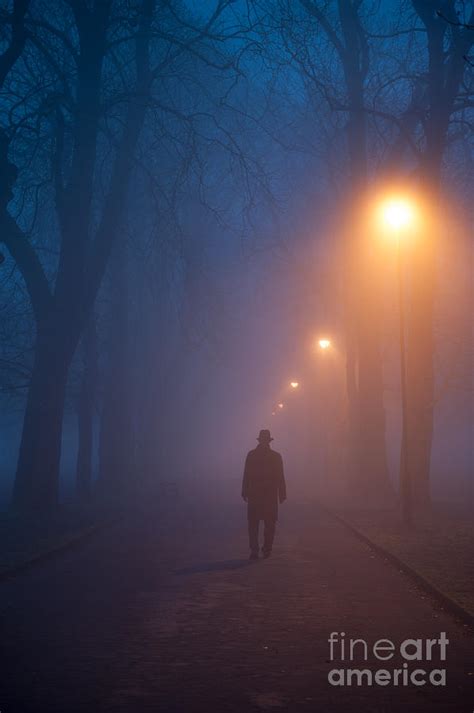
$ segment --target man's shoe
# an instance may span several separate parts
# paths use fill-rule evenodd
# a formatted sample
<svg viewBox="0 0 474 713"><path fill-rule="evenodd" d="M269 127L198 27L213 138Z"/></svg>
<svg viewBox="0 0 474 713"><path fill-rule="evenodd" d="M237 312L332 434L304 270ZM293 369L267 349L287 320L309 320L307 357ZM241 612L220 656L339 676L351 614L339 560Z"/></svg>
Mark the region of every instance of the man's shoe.
<svg viewBox="0 0 474 713"><path fill-rule="evenodd" d="M259 557L258 552L251 551L249 558L251 560L257 560Z"/></svg>

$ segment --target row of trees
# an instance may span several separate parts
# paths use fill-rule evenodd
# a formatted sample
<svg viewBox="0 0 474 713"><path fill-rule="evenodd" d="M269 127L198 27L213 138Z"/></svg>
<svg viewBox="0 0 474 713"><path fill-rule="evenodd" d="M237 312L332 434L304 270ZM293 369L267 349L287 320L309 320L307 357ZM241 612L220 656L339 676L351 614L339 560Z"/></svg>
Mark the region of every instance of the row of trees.
<svg viewBox="0 0 474 713"><path fill-rule="evenodd" d="M232 363L239 325L230 313L246 289L241 278L233 286L228 274L246 274L251 257L266 251L286 259L289 274L301 244L303 218L294 218L303 203L319 205L318 222L337 236L326 248L333 261L330 301L339 303L340 327L345 342L350 488L364 497L385 498L391 493L386 450L381 279L358 214L374 183L389 179L420 186L433 209L431 240L412 253L414 276L410 290L408 377L412 434L409 456L418 507L429 504L430 462L436 394L435 344L436 264L443 233L438 213L445 180L460 173L463 146L469 146L473 80L469 53L474 39L469 16L458 16L455 1L406 0L394 11L391 3L368 0L319 1L259 0L249 3L218 0L208 11L192 12L185 3L164 1L60 0L53 4L19 0L2 10L0 170L1 174L0 237L6 248L1 382L10 395L26 392L24 421L14 489L14 505L20 509L52 507L58 498L62 430L69 392L77 403L79 443L76 484L81 498L91 497L96 413L100 410L99 491L108 496L127 487L133 474L170 468L173 434L183 427L183 405L196 414L206 388L197 382L192 396L183 376L201 359ZM314 304L303 305L310 323ZM307 280L315 280L316 265Z"/></svg>
<svg viewBox="0 0 474 713"><path fill-rule="evenodd" d="M238 58L222 49L226 36L219 21L228 4L222 1L201 24L194 25L181 4L147 2L117 3L105 0L90 3L77 2L40 3L17 2L3 15L5 47L2 57L2 116L4 124L0 156L3 177L1 235L28 293L35 325L35 338L13 501L17 508L48 507L57 501L62 428L68 375L82 335L87 356L81 411L81 435L90 441L90 427L85 422L93 377L94 326L92 322L93 308L111 257L115 254L111 287L112 313L108 343L113 359L108 368L111 394L105 389L104 410L113 409L117 426L118 413L112 402L112 391L126 419L127 402L117 394L127 386L118 378L127 343L125 239L128 219L140 197L130 181L148 181L147 191L160 190L164 164L175 181L189 169L185 163L200 160L195 143L235 143L208 110L220 92L227 92L238 67ZM115 436L105 435L102 456L112 469L122 453L110 454L112 440L128 429L123 422ZM209 78L217 86L214 95L203 88ZM88 460L88 446L81 447L81 461ZM140 220L132 229L146 227ZM208 136L199 136L205 124Z"/></svg>
<svg viewBox="0 0 474 713"><path fill-rule="evenodd" d="M408 1L393 6L387 3L302 0L298 3L278 2L279 12L270 27L282 37L284 50L279 54L301 80L305 104L312 108L314 122L320 131L322 116L325 125L321 135L329 148L326 152L327 174L338 203L345 206L345 219L338 226L344 242L344 285L341 299L345 306L346 379L351 449L355 490L365 497L385 498L389 486L387 465L383 367L380 326L384 316L379 262L374 259L373 246L367 238L367 220L360 221L361 205L369 205L377 183L408 188L417 194L425 212L430 211L429 238L411 249L408 366L409 421L410 443L408 457L416 507L424 510L430 503L430 470L436 397L435 301L438 293L437 270L441 243L448 231L443 196L448 178L460 168L459 145L470 151L471 131L469 121L472 98L472 65L468 57L474 41L472 4L464 2L461 15L455 2ZM269 12L274 3L262 5ZM470 390L469 378L464 388Z"/></svg>

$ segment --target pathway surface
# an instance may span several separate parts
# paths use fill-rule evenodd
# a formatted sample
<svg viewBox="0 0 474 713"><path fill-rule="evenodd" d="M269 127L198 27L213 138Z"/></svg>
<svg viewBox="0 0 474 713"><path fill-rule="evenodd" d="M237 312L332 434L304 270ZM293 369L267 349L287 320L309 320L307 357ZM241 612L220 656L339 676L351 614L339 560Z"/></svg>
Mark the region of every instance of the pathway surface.
<svg viewBox="0 0 474 713"><path fill-rule="evenodd" d="M380 558L331 517L312 507L284 505L272 559L248 563L244 507L223 507L217 510L180 505L175 515L156 514L152 507L124 520L89 541L0 585L1 663L0 713L142 713L211 713L283 710L292 712L420 713L438 711L470 713L474 710L473 636L391 565ZM407 670L441 668L447 670L447 686L371 685L331 686L327 677L332 668L369 670L403 668L400 656L388 661L364 660L361 643L352 662L340 660L340 649L335 649L337 661L330 661L328 638L332 632L345 632L345 639L363 638L371 646L379 639L390 639L397 646L406 638L438 638L443 631L449 640L446 661L410 662Z"/></svg>

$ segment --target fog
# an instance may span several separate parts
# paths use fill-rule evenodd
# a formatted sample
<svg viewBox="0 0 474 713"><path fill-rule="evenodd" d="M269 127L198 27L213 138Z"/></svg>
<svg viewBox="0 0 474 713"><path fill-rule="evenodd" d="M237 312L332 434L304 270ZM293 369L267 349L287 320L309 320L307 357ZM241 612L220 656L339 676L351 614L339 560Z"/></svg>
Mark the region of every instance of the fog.
<svg viewBox="0 0 474 713"><path fill-rule="evenodd" d="M23 21L36 33L34 42L3 31L1 46L18 48L4 76L1 104L5 259L1 266L1 488L3 508L51 507L59 502L123 496L173 482L181 493L197 489L238 498L244 460L262 428L271 429L275 449L282 453L292 494L297 501L345 502L368 498L398 504L402 431L397 253L380 225L375 227L376 206L394 194L410 201L416 214L427 215L404 239L403 292L408 400L408 459L413 498L422 510L439 500L472 505L472 191L471 64L459 60L461 30L464 55L472 43L469 29L456 29L445 19L444 36L453 72L445 114L431 88L438 82L427 42L435 18L410 3L366 3L357 16L327 4L312 13L301 4L263 2L127 4L124 21L119 2L95 22L95 41L83 46L93 14L80 21L70 3L59 3L47 26L40 23L46 4L28 8ZM351 25L363 27L364 41L350 45ZM322 337L331 342L326 352L317 343Z"/></svg>

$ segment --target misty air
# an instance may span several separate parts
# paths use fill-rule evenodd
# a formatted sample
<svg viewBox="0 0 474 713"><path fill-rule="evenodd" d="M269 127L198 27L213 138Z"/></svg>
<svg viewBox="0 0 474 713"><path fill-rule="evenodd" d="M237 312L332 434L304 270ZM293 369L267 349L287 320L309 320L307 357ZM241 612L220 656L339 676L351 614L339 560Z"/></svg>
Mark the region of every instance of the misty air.
<svg viewBox="0 0 474 713"><path fill-rule="evenodd" d="M470 712L474 704L474 459L473 187L474 183L474 2L467 0L1 0L0 16L0 713L250 713L279 710L295 713L397 713Z"/></svg>

